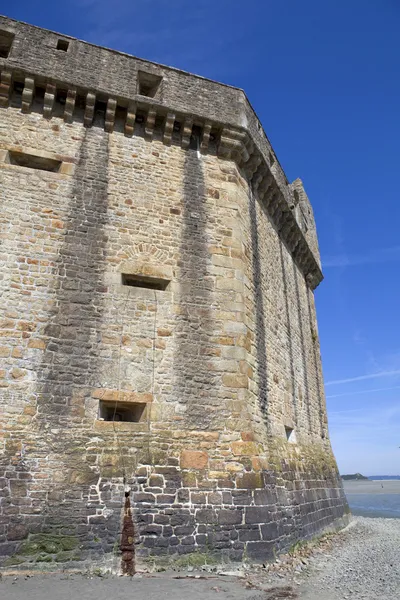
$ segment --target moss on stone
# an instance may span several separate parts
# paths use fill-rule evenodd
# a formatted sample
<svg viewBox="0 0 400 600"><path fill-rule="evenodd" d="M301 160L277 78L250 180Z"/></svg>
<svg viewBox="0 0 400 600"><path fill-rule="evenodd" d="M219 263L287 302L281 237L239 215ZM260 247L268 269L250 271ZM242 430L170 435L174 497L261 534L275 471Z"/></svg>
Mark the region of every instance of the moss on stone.
<svg viewBox="0 0 400 600"><path fill-rule="evenodd" d="M24 559L14 555L6 559L4 563L4 566L16 566L21 564L25 562L25 560Z"/></svg>
<svg viewBox="0 0 400 600"><path fill-rule="evenodd" d="M36 562L53 562L53 557L50 555L45 553L42 553L36 558Z"/></svg>
<svg viewBox="0 0 400 600"><path fill-rule="evenodd" d="M219 563L218 558L210 552L193 552L193 553L186 555L174 560L173 563L177 568L190 566L195 567L200 567L206 565L214 565Z"/></svg>
<svg viewBox="0 0 400 600"><path fill-rule="evenodd" d="M65 551L60 551L62 552L58 552L55 559L58 562L65 562L69 561L73 558L73 554L71 552Z"/></svg>
<svg viewBox="0 0 400 600"><path fill-rule="evenodd" d="M48 534L33 534L29 536L28 540L21 545L16 554L20 556L30 556L40 554L52 555L61 552L74 550L78 545L78 539L73 536Z"/></svg>
<svg viewBox="0 0 400 600"><path fill-rule="evenodd" d="M338 473L335 460L332 451L324 445L315 443L311 444L291 444L282 438L274 437L268 443L268 460L272 470L279 474L283 473L286 470L299 473L311 474L315 477L323 479L329 476L337 477Z"/></svg>

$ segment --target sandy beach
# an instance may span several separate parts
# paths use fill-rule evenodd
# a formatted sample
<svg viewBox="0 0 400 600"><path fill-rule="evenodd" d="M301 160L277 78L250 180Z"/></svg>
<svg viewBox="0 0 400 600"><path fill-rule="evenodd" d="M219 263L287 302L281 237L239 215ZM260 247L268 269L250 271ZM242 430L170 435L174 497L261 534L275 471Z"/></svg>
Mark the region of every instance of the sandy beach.
<svg viewBox="0 0 400 600"><path fill-rule="evenodd" d="M400 494L400 480L363 480L359 481L343 481L344 490L346 494Z"/></svg>

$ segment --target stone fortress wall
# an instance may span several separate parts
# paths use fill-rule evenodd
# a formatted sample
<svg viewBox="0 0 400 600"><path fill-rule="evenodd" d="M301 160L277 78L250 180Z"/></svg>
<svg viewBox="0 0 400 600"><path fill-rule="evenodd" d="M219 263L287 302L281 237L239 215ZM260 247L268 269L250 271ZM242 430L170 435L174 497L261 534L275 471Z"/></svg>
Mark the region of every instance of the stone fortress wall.
<svg viewBox="0 0 400 600"><path fill-rule="evenodd" d="M311 206L300 179L290 185L243 91L5 18L0 18L0 176L2 207L0 218L0 360L0 556L3 566L50 568L94 564L131 574L138 563L164 562L261 561L324 529L345 523L348 509L329 441L313 290L322 279L316 232Z"/></svg>

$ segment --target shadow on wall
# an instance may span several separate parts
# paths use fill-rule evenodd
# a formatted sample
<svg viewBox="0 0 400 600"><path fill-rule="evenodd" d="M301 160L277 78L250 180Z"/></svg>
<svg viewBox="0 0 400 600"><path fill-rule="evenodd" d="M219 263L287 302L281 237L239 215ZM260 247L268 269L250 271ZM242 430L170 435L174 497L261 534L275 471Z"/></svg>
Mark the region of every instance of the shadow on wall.
<svg viewBox="0 0 400 600"><path fill-rule="evenodd" d="M296 385L294 365L294 355L293 348L292 329L290 319L290 314L288 294L287 276L283 252L283 243L281 239L279 244L281 265L283 284L283 291L284 295L288 340L291 378L292 396L292 403L295 425L298 426L298 414L296 398Z"/></svg>
<svg viewBox="0 0 400 600"><path fill-rule="evenodd" d="M303 373L304 386L305 396L304 400L306 407L309 434L312 434L312 425L310 403L311 401L309 389L307 357L304 332L300 294L298 278L298 269L294 261L292 262L293 271L293 278L295 286L297 317L300 336L301 354Z"/></svg>
<svg viewBox="0 0 400 600"><path fill-rule="evenodd" d="M209 275L210 257L208 249L206 194L202 158L197 150L198 138L193 134L191 146L185 153L183 183L183 214L180 247L179 312L176 319L175 334L176 341L174 361L174 378L175 396L180 403L185 414L185 418L180 425L190 429L206 430L213 427L213 411L218 409L218 385L217 378L207 365L208 358L205 351L214 332L214 326L211 309L213 289L213 278Z"/></svg>
<svg viewBox="0 0 400 600"><path fill-rule="evenodd" d="M53 299L54 307L45 330L48 342L38 374L39 391L38 418L42 426L60 424L72 417L83 418L83 402L82 393L92 385L96 366L97 338L102 316L102 291L106 246L105 226L107 219L108 169L108 136L96 128L85 129L75 173L71 199L64 224L65 236L57 257L54 273L55 286ZM60 443L58 435L55 442Z"/></svg>
<svg viewBox="0 0 400 600"><path fill-rule="evenodd" d="M67 529L72 534L90 529L90 517L97 512L95 508L88 509L86 505L91 485L98 483L99 475L92 470L86 456L87 433L82 425L85 415L85 399L90 393L97 365L98 339L103 310L103 275L106 247L105 225L107 221L108 187L108 135L97 127L84 130L66 217L63 224L65 235L57 256L53 276L54 287L52 293L53 308L45 329L48 340L38 372L37 394L38 400L37 407L35 452L42 462L38 469L50 473L46 483L47 497L43 530L57 534ZM110 518L107 527L118 532L120 528L120 505L114 516ZM107 538L103 525L96 537ZM103 550L108 551L108 541L103 539ZM97 527L93 519L93 530Z"/></svg>
<svg viewBox="0 0 400 600"><path fill-rule="evenodd" d="M249 190L249 210L251 234L252 268L254 296L255 314L257 368L258 390L258 399L260 407L267 429L267 433L271 434L271 430L268 411L268 380L267 345L263 293L263 278L261 266L260 253L256 199L251 190Z"/></svg>
<svg viewBox="0 0 400 600"><path fill-rule="evenodd" d="M313 349L313 357L317 397L318 397L319 415L320 431L322 439L326 439L328 437L327 432L327 425L325 420L326 412L326 408L324 398L323 382L321 361L319 352L318 339L316 328L316 320L314 311L312 310L310 298L312 291L308 289L307 294L308 313L309 323L311 332Z"/></svg>

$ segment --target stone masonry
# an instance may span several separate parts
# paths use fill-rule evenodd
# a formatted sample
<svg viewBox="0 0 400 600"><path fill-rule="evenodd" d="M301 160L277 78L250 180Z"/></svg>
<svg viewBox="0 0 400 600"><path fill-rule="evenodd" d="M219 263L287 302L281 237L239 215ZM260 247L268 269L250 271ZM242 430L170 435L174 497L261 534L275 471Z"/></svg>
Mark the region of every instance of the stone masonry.
<svg viewBox="0 0 400 600"><path fill-rule="evenodd" d="M260 123L241 90L5 18L0 18L0 178L2 209L0 216L0 564L8 568L107 567L130 575L142 563L200 564L216 562L269 560L298 541L346 523L348 510L329 440L313 291L322 279L316 230L311 206L300 179L289 185Z"/></svg>

